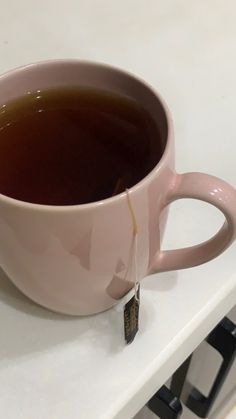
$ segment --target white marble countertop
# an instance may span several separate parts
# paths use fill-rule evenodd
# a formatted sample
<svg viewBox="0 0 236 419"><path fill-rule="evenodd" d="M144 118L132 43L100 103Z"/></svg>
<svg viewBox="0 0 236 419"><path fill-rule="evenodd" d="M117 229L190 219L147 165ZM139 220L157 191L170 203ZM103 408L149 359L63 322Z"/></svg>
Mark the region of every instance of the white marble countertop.
<svg viewBox="0 0 236 419"><path fill-rule="evenodd" d="M73 318L57 315L38 307L22 296L1 272L0 281L0 418L9 419L130 419L165 381L186 357L236 302L236 244L216 260L198 268L148 277L142 281L140 331L132 345L125 346L123 339L122 311L123 303L103 314L85 318ZM139 75L155 86L165 98L173 114L175 124L177 171L204 171L219 176L236 185L236 129L235 125L236 113L236 6L233 0L223 2L212 0L196 2L192 0L128 0L124 1L96 0L42 0L38 2L31 0L0 0L0 72L28 62L51 58L75 57L98 60L122 67ZM205 239L219 227L222 217L217 211L203 203L183 200L173 204L164 244L167 248L184 246Z"/></svg>

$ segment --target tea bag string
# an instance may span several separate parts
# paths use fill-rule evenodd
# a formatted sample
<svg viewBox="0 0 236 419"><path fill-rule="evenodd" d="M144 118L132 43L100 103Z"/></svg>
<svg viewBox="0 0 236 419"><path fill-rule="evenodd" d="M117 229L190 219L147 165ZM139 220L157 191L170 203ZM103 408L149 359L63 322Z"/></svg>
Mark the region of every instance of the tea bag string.
<svg viewBox="0 0 236 419"><path fill-rule="evenodd" d="M138 225L134 209L131 201L130 194L128 189L126 189L127 202L131 216L133 227L133 238L134 246L133 259L134 279L134 284L135 298L138 302L139 300L138 291L139 283L137 273L137 250L138 230Z"/></svg>

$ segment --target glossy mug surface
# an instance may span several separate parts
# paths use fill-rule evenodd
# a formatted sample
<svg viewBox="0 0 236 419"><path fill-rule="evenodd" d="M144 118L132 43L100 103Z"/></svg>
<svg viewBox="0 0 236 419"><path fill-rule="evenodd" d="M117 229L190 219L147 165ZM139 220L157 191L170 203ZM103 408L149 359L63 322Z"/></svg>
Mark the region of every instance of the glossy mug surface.
<svg viewBox="0 0 236 419"><path fill-rule="evenodd" d="M144 82L125 72L105 65L74 60L56 60L28 65L0 76L0 106L33 90L67 86L90 87L128 96L142 104L156 122L165 145L165 149L161 159L152 171L129 191L130 197L138 225L137 262L137 273L139 280L151 273L186 268L206 262L220 254L232 243L236 235L236 192L234 188L222 180L209 175L198 173L176 174L174 160L174 142L173 125L168 109L158 94ZM126 275L133 243L133 225L126 192L102 201L87 204L68 206L56 206L33 204L0 195L0 264L9 277L20 290L37 303L56 311L73 315L85 315L100 312L113 306L134 285ZM182 198L195 198L211 203L225 214L225 222L220 231L206 242L189 248L167 251L162 251L160 245L167 217L168 205L173 201Z"/></svg>

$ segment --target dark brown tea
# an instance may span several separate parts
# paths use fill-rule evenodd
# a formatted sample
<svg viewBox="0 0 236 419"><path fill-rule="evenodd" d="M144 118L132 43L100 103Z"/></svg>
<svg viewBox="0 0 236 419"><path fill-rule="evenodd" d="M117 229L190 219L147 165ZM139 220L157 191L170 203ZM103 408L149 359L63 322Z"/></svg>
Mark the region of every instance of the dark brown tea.
<svg viewBox="0 0 236 419"><path fill-rule="evenodd" d="M16 199L33 203L53 205L70 205L87 203L104 199L112 196L136 184L151 171L160 159L163 152L158 129L149 114L136 102L128 98L93 89L63 88L58 88L49 90L37 91L1 106L0 111L0 193Z"/></svg>

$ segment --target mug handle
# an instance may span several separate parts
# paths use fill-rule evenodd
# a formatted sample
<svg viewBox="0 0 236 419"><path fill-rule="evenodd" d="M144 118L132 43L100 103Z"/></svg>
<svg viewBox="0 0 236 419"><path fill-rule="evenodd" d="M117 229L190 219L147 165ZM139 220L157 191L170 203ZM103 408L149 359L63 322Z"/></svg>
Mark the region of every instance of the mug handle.
<svg viewBox="0 0 236 419"><path fill-rule="evenodd" d="M149 274L166 271L188 268L202 264L214 258L224 251L236 238L236 189L231 186L227 183L219 178L201 173L188 173L184 174L176 174L176 178L174 183L174 187L170 191L168 196L166 206L177 199L190 198L201 200L211 204L221 210L225 217L225 221L222 227L213 237L206 241L197 245L185 248L158 252L154 257L150 267Z"/></svg>

